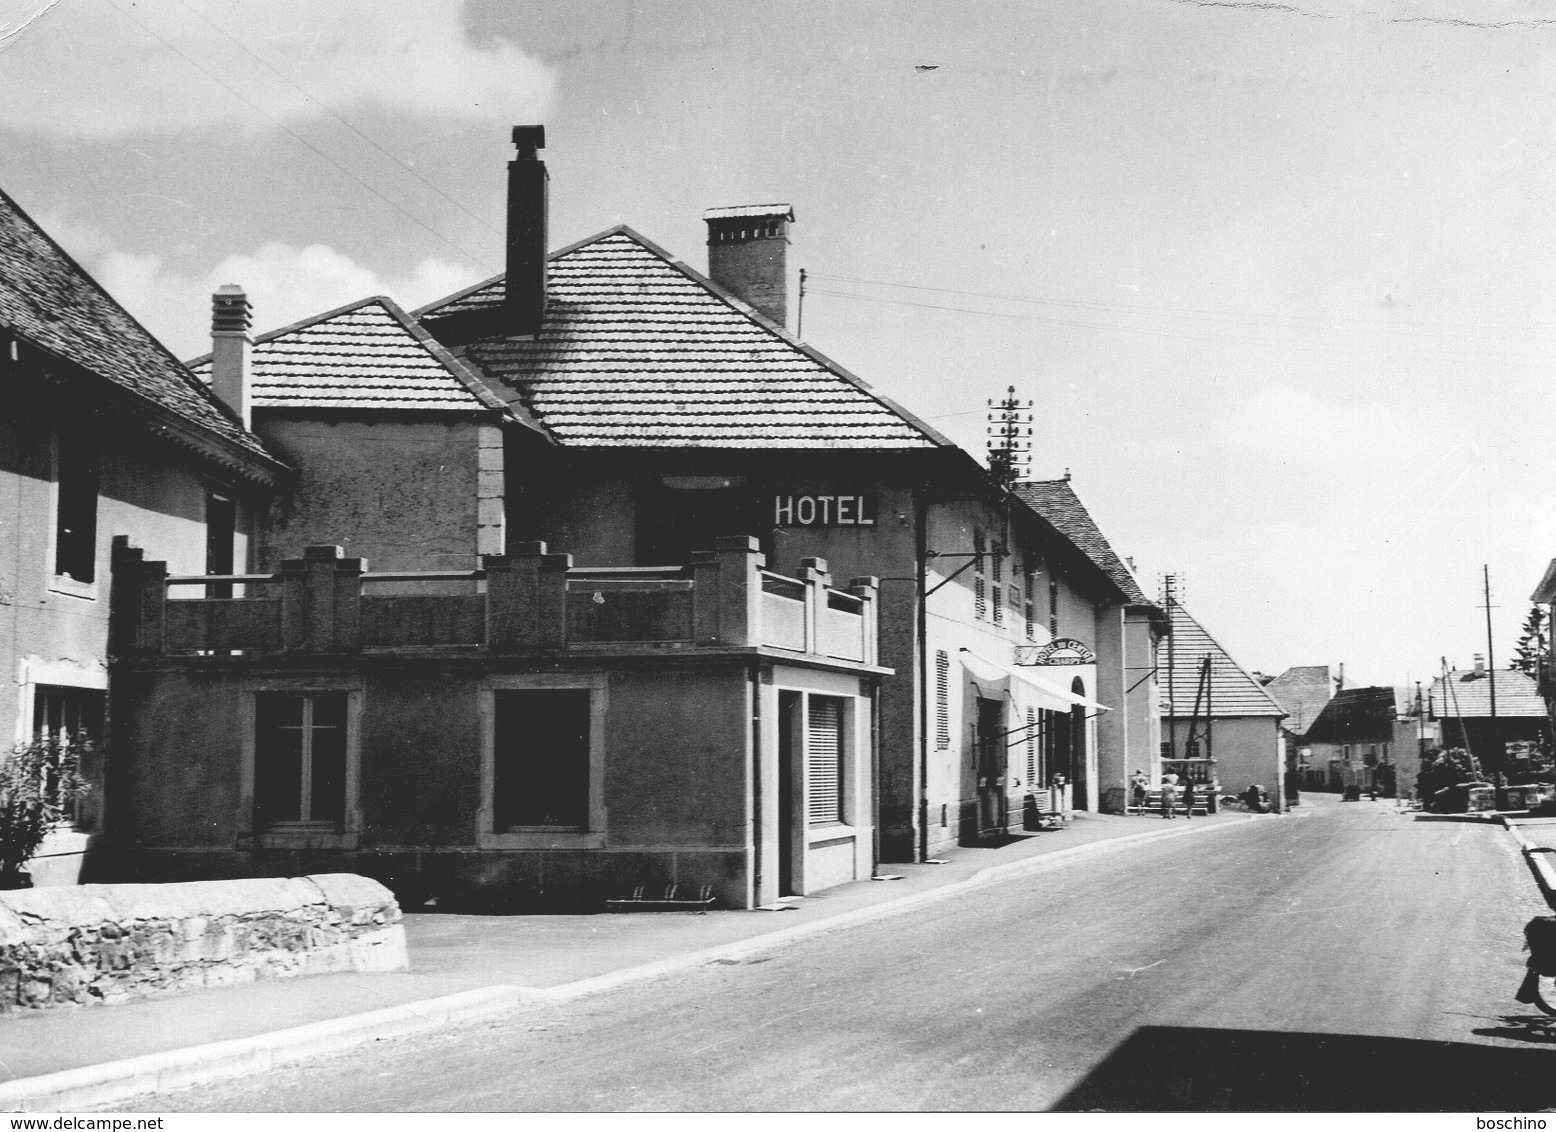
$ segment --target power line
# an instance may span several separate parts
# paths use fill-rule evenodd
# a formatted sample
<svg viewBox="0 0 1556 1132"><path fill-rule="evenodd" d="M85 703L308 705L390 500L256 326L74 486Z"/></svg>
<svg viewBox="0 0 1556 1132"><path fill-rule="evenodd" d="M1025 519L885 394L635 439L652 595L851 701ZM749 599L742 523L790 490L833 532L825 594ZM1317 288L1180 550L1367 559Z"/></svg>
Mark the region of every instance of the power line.
<svg viewBox="0 0 1556 1132"><path fill-rule="evenodd" d="M1017 321L1025 321L1081 328L1124 332L1171 339L1219 344L1241 344L1290 351L1324 353L1355 357L1369 357L1367 352L1340 346L1282 341L1244 336L1195 334L1178 331L1067 319L1034 314L1020 314L919 302L809 287L806 294L845 298L863 302L971 314ZM1545 366L1551 363L1551 357L1503 354L1495 356L1495 361ZM1400 351L1398 356L1420 360L1437 360L1454 359L1457 355L1424 351Z"/></svg>
<svg viewBox="0 0 1556 1132"><path fill-rule="evenodd" d="M108 0L115 8L185 62L255 111L263 115L290 137L431 235L477 265L483 265L483 260L433 228L291 129L280 119L264 109L190 57L115 0Z"/></svg>
<svg viewBox="0 0 1556 1132"><path fill-rule="evenodd" d="M263 66L315 104L336 121L446 201L487 230L500 237L503 233L456 199L419 173L409 164L359 129L330 106L252 50L240 40L197 9L180 0L181 5Z"/></svg>
<svg viewBox="0 0 1556 1132"><path fill-rule="evenodd" d="M1474 336L1505 339L1505 333L1491 330L1480 331L1472 335L1418 323L1407 326L1351 316L1325 315L1293 315L1252 312L1229 312L1203 308L1114 303L1002 292L977 291L861 278L811 271L809 278L862 285L887 287L1035 305L1047 305L1090 310L1174 316L1193 315L1215 321L1232 322L1280 321L1311 324L1339 331L1350 329L1335 323L1352 323L1356 329L1394 330L1407 329L1411 332L1457 339Z"/></svg>

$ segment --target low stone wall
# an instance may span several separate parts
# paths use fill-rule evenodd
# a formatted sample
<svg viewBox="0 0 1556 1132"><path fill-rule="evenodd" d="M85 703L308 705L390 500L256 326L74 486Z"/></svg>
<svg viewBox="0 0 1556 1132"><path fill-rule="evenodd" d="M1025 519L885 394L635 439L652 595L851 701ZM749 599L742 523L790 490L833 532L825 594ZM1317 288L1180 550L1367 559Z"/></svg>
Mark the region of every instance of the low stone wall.
<svg viewBox="0 0 1556 1132"><path fill-rule="evenodd" d="M90 885L0 892L0 1011L115 1002L182 990L247 983L261 979L343 971L393 971L408 967L402 916L392 893L377 881L342 872L289 879L253 879L157 884Z"/></svg>

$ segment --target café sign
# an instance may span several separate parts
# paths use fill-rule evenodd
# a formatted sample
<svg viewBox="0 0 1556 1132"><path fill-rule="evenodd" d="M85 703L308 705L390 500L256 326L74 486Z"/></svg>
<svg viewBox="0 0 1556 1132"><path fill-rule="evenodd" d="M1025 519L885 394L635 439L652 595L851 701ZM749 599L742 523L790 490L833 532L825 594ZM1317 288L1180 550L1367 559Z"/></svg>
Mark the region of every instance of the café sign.
<svg viewBox="0 0 1556 1132"><path fill-rule="evenodd" d="M807 526L876 526L877 504L874 495L852 494L833 495L783 495L773 497L773 524L778 527Z"/></svg>
<svg viewBox="0 0 1556 1132"><path fill-rule="evenodd" d="M1072 666L1093 664L1096 660L1096 654L1082 642L1071 638L1057 638L1047 644L1031 649L1027 655L1020 658L1019 662L1028 665L1055 666Z"/></svg>

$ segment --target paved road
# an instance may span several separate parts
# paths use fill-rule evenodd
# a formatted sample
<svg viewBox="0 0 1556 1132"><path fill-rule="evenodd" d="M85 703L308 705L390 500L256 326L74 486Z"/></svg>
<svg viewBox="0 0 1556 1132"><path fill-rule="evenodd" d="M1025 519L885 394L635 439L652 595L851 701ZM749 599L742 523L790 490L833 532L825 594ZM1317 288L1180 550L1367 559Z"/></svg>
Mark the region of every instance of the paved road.
<svg viewBox="0 0 1556 1132"><path fill-rule="evenodd" d="M1323 799L1290 815L1099 855L972 891L897 917L825 934L737 962L719 963L565 1004L538 1006L476 1026L395 1042L256 1079L161 1095L135 1104L154 1111L1007 1109L1086 1108L1165 1110L1525 1110L1556 1105L1556 1034L1511 1000L1522 970L1521 923L1545 909L1506 832L1490 825L1410 818L1381 803L1338 804Z"/></svg>

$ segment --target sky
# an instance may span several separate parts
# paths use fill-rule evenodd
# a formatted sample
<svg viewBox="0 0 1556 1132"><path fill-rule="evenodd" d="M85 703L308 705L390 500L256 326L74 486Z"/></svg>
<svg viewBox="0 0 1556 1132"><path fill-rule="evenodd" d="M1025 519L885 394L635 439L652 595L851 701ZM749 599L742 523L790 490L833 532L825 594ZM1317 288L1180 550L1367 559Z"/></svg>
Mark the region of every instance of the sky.
<svg viewBox="0 0 1556 1132"><path fill-rule="evenodd" d="M790 269L807 269L803 338L980 456L988 401L1013 388L1035 411L1034 478L1072 474L1072 484L1151 594L1173 572L1186 606L1246 669L1345 663L1348 685L1425 680L1487 648L1481 570L1490 570L1495 657L1504 664L1556 542L1556 447L1545 440L1556 338L1556 20L1520 0L1312 0L1293 4L1228 0L911 0L829 3L436 0L0 0L0 185L180 357L207 351L209 293L227 281L246 286L260 332L378 293L411 308L502 270L505 173L512 124L546 124L554 247L626 222L698 270L705 269L705 207L781 201L794 205Z"/></svg>

